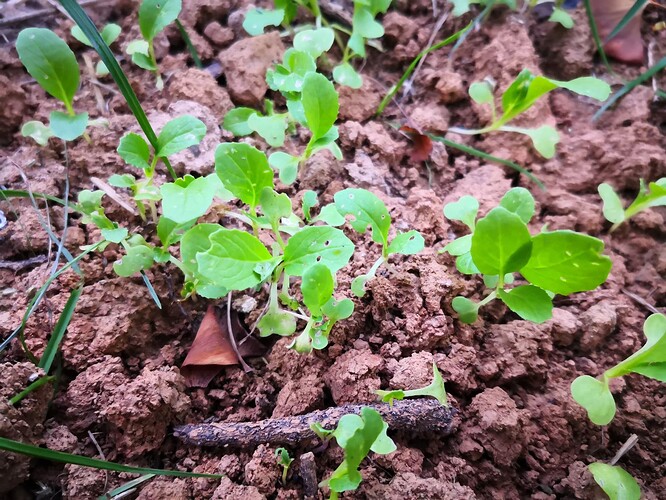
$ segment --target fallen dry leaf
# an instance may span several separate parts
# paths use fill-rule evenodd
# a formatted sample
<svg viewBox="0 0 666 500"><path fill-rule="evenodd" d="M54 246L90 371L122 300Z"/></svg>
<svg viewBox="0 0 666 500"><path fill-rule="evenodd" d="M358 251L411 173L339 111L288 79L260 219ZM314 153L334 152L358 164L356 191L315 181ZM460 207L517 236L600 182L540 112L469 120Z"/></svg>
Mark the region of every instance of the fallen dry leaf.
<svg viewBox="0 0 666 500"><path fill-rule="evenodd" d="M427 136L415 129L406 125L402 125L399 130L412 140L413 144L410 153L410 158L413 162L418 163L428 160L433 148L432 140Z"/></svg>

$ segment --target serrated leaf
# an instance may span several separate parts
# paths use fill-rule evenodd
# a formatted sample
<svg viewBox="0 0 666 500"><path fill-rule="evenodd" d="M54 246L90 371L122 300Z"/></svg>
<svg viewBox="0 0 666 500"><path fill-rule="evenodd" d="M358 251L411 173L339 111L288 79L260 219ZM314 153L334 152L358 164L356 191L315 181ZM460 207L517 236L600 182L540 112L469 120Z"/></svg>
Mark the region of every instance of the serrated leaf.
<svg viewBox="0 0 666 500"><path fill-rule="evenodd" d="M625 213L622 201L612 187L608 183L603 183L598 186L598 192L603 202L603 213L605 218L609 221L615 224L619 224L625 220Z"/></svg>
<svg viewBox="0 0 666 500"><path fill-rule="evenodd" d="M190 115L183 115L168 122L163 128L158 136L158 148L155 156L164 158L200 143L207 131L206 126L202 121Z"/></svg>
<svg viewBox="0 0 666 500"><path fill-rule="evenodd" d="M160 188L162 199L163 216L178 224L182 224L198 218L205 214L212 202L214 196L220 184L220 180L214 173L205 177L201 177L196 179L189 175L184 178L172 183L165 183Z"/></svg>
<svg viewBox="0 0 666 500"><path fill-rule="evenodd" d="M311 56L316 59L323 53L328 51L331 47L334 41L334 31L330 28L322 27L324 28L310 29L301 31L296 34L293 41L293 47L298 50L307 53Z"/></svg>
<svg viewBox="0 0 666 500"><path fill-rule="evenodd" d="M52 111L50 114L50 120L49 127L55 137L57 137L65 141L71 141L83 135L88 124L88 113L86 112L74 115L70 115L66 113L58 111Z"/></svg>
<svg viewBox="0 0 666 500"><path fill-rule="evenodd" d="M325 264L333 274L347 264L354 250L354 245L344 234L341 230L326 226L311 226L303 229L289 239L284 251L284 258L285 272L292 276L302 276L307 268L317 263Z"/></svg>
<svg viewBox="0 0 666 500"><path fill-rule="evenodd" d="M463 195L458 201L449 203L445 205L443 210L446 217L451 220L457 220L462 222L471 229L474 230L476 217L478 212L479 205L477 199L469 195Z"/></svg>
<svg viewBox="0 0 666 500"><path fill-rule="evenodd" d="M24 124L21 129L21 134L25 137L29 137L33 139L38 144L43 147L48 144L48 139L54 136L54 135L50 128L45 125L39 121L29 121Z"/></svg>
<svg viewBox="0 0 666 500"><path fill-rule="evenodd" d="M215 153L215 169L225 188L253 209L259 204L260 196L263 189L267 187L274 189L273 173L263 152L245 143L224 143L217 146Z"/></svg>
<svg viewBox="0 0 666 500"><path fill-rule="evenodd" d="M423 236L417 231L414 230L403 233L399 233L391 242L388 247L387 252L389 254L399 253L405 255L412 255L418 253L423 249L425 244Z"/></svg>
<svg viewBox="0 0 666 500"><path fill-rule="evenodd" d="M587 411L588 417L591 421L597 425L606 425L612 421L616 411L616 404L607 384L588 375L584 375L576 378L571 385L571 391L573 399Z"/></svg>
<svg viewBox="0 0 666 500"><path fill-rule="evenodd" d="M279 26L282 22L286 12L282 9L271 10L269 9L256 8L247 12L242 25L246 32L252 36L256 36L262 34L267 26Z"/></svg>
<svg viewBox="0 0 666 500"><path fill-rule="evenodd" d="M553 307L551 298L544 290L532 285L522 285L508 291L498 290L498 296L510 309L524 319L539 324L549 320L552 316L552 311Z"/></svg>
<svg viewBox="0 0 666 500"><path fill-rule="evenodd" d="M138 15L140 28L142 36L148 41L152 41L158 33L159 33L167 26L177 19L182 7L181 0L143 0L140 6Z"/></svg>
<svg viewBox="0 0 666 500"><path fill-rule="evenodd" d="M21 31L16 41L16 48L19 58L29 73L47 93L63 102L69 109L79 85L80 74L76 57L67 44L52 31L44 28L28 28Z"/></svg>
<svg viewBox="0 0 666 500"><path fill-rule="evenodd" d="M520 217L523 222L527 224L531 220L534 215L535 209L535 202L533 197L527 189L520 187L514 187L508 191L502 198L498 205L514 213Z"/></svg>
<svg viewBox="0 0 666 500"><path fill-rule="evenodd" d="M634 478L627 472L619 466L614 466L598 462L587 465L597 483L608 496L610 500L640 500L641 496L641 492L640 487Z"/></svg>
<svg viewBox="0 0 666 500"><path fill-rule="evenodd" d="M478 304L466 298L461 296L456 296L452 301L452 306L454 310L458 313L460 321L464 323L469 324L473 323L477 320L478 316L478 311L479 307Z"/></svg>
<svg viewBox="0 0 666 500"><path fill-rule="evenodd" d="M332 83L324 76L318 73L313 72L306 75L303 82L301 101L306 119L307 125L312 134L312 140L316 140L326 135L329 131L337 119L339 106L338 99L338 95Z"/></svg>
<svg viewBox="0 0 666 500"><path fill-rule="evenodd" d="M303 302L309 310L313 316L321 316L322 306L330 300L334 291L334 280L330 270L326 265L320 264L315 264L306 269L302 276L301 287L303 298Z"/></svg>
<svg viewBox="0 0 666 500"><path fill-rule="evenodd" d="M358 89L362 87L363 80L361 75L348 63L344 63L334 67L332 72L333 80L342 85L344 85L353 89Z"/></svg>
<svg viewBox="0 0 666 500"><path fill-rule="evenodd" d="M148 145L142 137L134 133L129 133L121 138L117 151L123 160L127 163L136 167L146 170L150 168L150 150Z"/></svg>
<svg viewBox="0 0 666 500"><path fill-rule="evenodd" d="M372 231L372 238L376 243L380 243L385 249L387 246L388 235L391 223L391 218L385 204L375 195L369 191L362 189L351 188L337 192L334 196L335 205L340 214L345 215L351 215L353 218L350 223L353 228L358 232L363 234L369 226Z"/></svg>

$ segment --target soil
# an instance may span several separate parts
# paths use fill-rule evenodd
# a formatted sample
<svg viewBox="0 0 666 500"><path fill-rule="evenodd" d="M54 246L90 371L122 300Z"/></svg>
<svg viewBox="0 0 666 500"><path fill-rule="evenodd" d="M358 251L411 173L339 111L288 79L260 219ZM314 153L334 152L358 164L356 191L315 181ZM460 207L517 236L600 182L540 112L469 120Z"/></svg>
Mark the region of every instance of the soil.
<svg viewBox="0 0 666 500"><path fill-rule="evenodd" d="M398 230L419 229L427 243L420 255L396 258L373 279L351 318L335 326L328 349L303 356L287 349L289 340L268 341L266 357L250 360L254 372L226 366L207 388L187 387L179 370L209 303L205 299L179 301L180 276L170 266L157 266L147 273L164 307L158 310L140 278L120 279L113 274L112 263L120 256L113 246L80 262L86 284L63 343L58 384L47 384L12 407L6 401L40 375L17 341L0 355L0 436L79 454L143 466L225 474L222 480L157 478L138 487L132 498L302 499L304 486L298 457L283 485L272 446L248 450L206 449L185 445L170 433L175 424L209 421L250 421L301 414L345 403L375 402L375 389L421 387L429 383L435 361L461 419L457 431L447 437L392 433L399 450L387 456L372 455L362 463L362 486L342 498L533 499L604 498L585 467L592 461L609 461L633 433L639 441L619 462L637 479L647 499L666 498L666 386L640 376L628 376L613 386L618 408L617 418L605 429L592 425L570 395L568 386L578 374L597 375L638 349L644 341L641 329L650 307L666 308L666 212L657 209L641 214L610 236L595 187L609 181L628 201L637 193L639 178L653 180L666 174L663 100L655 104L650 86L639 86L597 123L590 121L599 104L563 91L554 92L520 119L524 125L556 124L562 138L556 156L547 162L536 154L524 136L506 133L476 137L448 136L528 168L548 186L545 192L514 171L436 144L426 164L410 162L410 142L389 123L401 121L441 134L451 125L474 127L489 120L488 111L471 103L465 92L471 82L491 76L503 90L523 67L562 80L594 74L619 87L622 78L633 78L641 70L613 63L614 74L597 62L583 10L575 11L572 31L498 8L463 44L452 59L449 47L428 55L401 107L389 106L383 118L373 117L378 101L428 41L437 20L430 0L397 1L385 20L384 54L370 48L361 90L341 89L340 139L343 161L323 153L311 159L299 183L286 190L298 200L306 189L316 189L325 203L346 186L369 188L386 202ZM451 258L436 251L465 229L443 218L442 205L468 193L478 197L483 214L512 186L530 187L539 204L533 228L574 229L603 239L614 266L608 281L596 291L557 298L553 319L541 326L522 321L499 303L487 308L474 326L460 323L449 304L458 293L475 298L483 289L479 280L458 275ZM252 39L241 28L249 0L194 0L185 2L181 17L206 67L194 69L177 30L171 25L156 46L167 85L158 93L152 76L123 60L123 67L155 127L178 114L190 113L204 120L209 131L201 146L179 154L172 161L178 172L211 173L215 144L233 138L217 126L232 106L262 106L264 97L276 97L266 87L264 73L291 43L275 31ZM58 105L25 74L13 46L19 28L45 24L66 39L78 54L97 62L97 56L70 36L71 21L56 14L2 27L4 38L0 50L0 186L62 196L94 188L94 179L131 171L114 152L121 135L139 128L110 79L98 86L85 68L74 108L108 120L108 126L90 129L91 143L79 139L65 151L55 140L42 149L18 133L22 122L45 118ZM62 208L34 209L28 200L0 202L7 224L0 228L0 260L18 265L0 267L0 338L4 339L19 324L31 297L50 273L54 251L43 224L62 234L65 221ZM0 452L0 497L93 499L136 476L61 465ZM42 354L54 325L79 277L68 271L55 282L24 330L26 346L37 356ZM100 25L113 20L124 28L114 52L123 55L126 44L137 35L136 2L119 0L87 9ZM377 247L350 233L361 249L337 278L342 291L379 256ZM99 239L99 232L70 213L65 246L74 254ZM325 479L343 458L339 447L290 449L292 456L315 452L317 481ZM106 197L107 214L133 231L142 230L141 219ZM656 61L666 53L666 34L645 30L645 40ZM246 324L251 325L265 304L265 293L243 299ZM468 18L447 20L437 40L464 26ZM643 15L651 27L665 12L650 6ZM288 137L286 149L300 149L306 137ZM206 220L217 221L224 207L214 207ZM267 151L260 138L246 140ZM17 264L41 255L31 264Z"/></svg>

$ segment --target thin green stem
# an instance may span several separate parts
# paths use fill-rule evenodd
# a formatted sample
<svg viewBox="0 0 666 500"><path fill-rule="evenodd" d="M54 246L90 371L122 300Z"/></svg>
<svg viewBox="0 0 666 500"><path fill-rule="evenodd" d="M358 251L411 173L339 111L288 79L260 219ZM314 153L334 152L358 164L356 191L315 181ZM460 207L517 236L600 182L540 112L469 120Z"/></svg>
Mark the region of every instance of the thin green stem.
<svg viewBox="0 0 666 500"><path fill-rule="evenodd" d="M32 383L22 391L17 394L8 400L10 405L15 405L23 399L30 393L56 378L55 376L43 376Z"/></svg>
<svg viewBox="0 0 666 500"><path fill-rule="evenodd" d="M488 295L488 296L478 303L478 308L480 308L487 304L493 300L497 297L497 292L496 290L492 292Z"/></svg>

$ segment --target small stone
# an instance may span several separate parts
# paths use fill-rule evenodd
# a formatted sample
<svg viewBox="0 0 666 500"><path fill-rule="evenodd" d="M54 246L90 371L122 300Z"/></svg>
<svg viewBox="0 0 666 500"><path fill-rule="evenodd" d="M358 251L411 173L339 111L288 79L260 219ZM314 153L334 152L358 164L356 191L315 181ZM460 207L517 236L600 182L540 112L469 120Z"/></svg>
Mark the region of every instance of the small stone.
<svg viewBox="0 0 666 500"><path fill-rule="evenodd" d="M230 28L224 27L217 21L213 21L205 27L203 33L205 37L209 39L212 44L218 47L223 47L231 43L235 37L234 31Z"/></svg>

